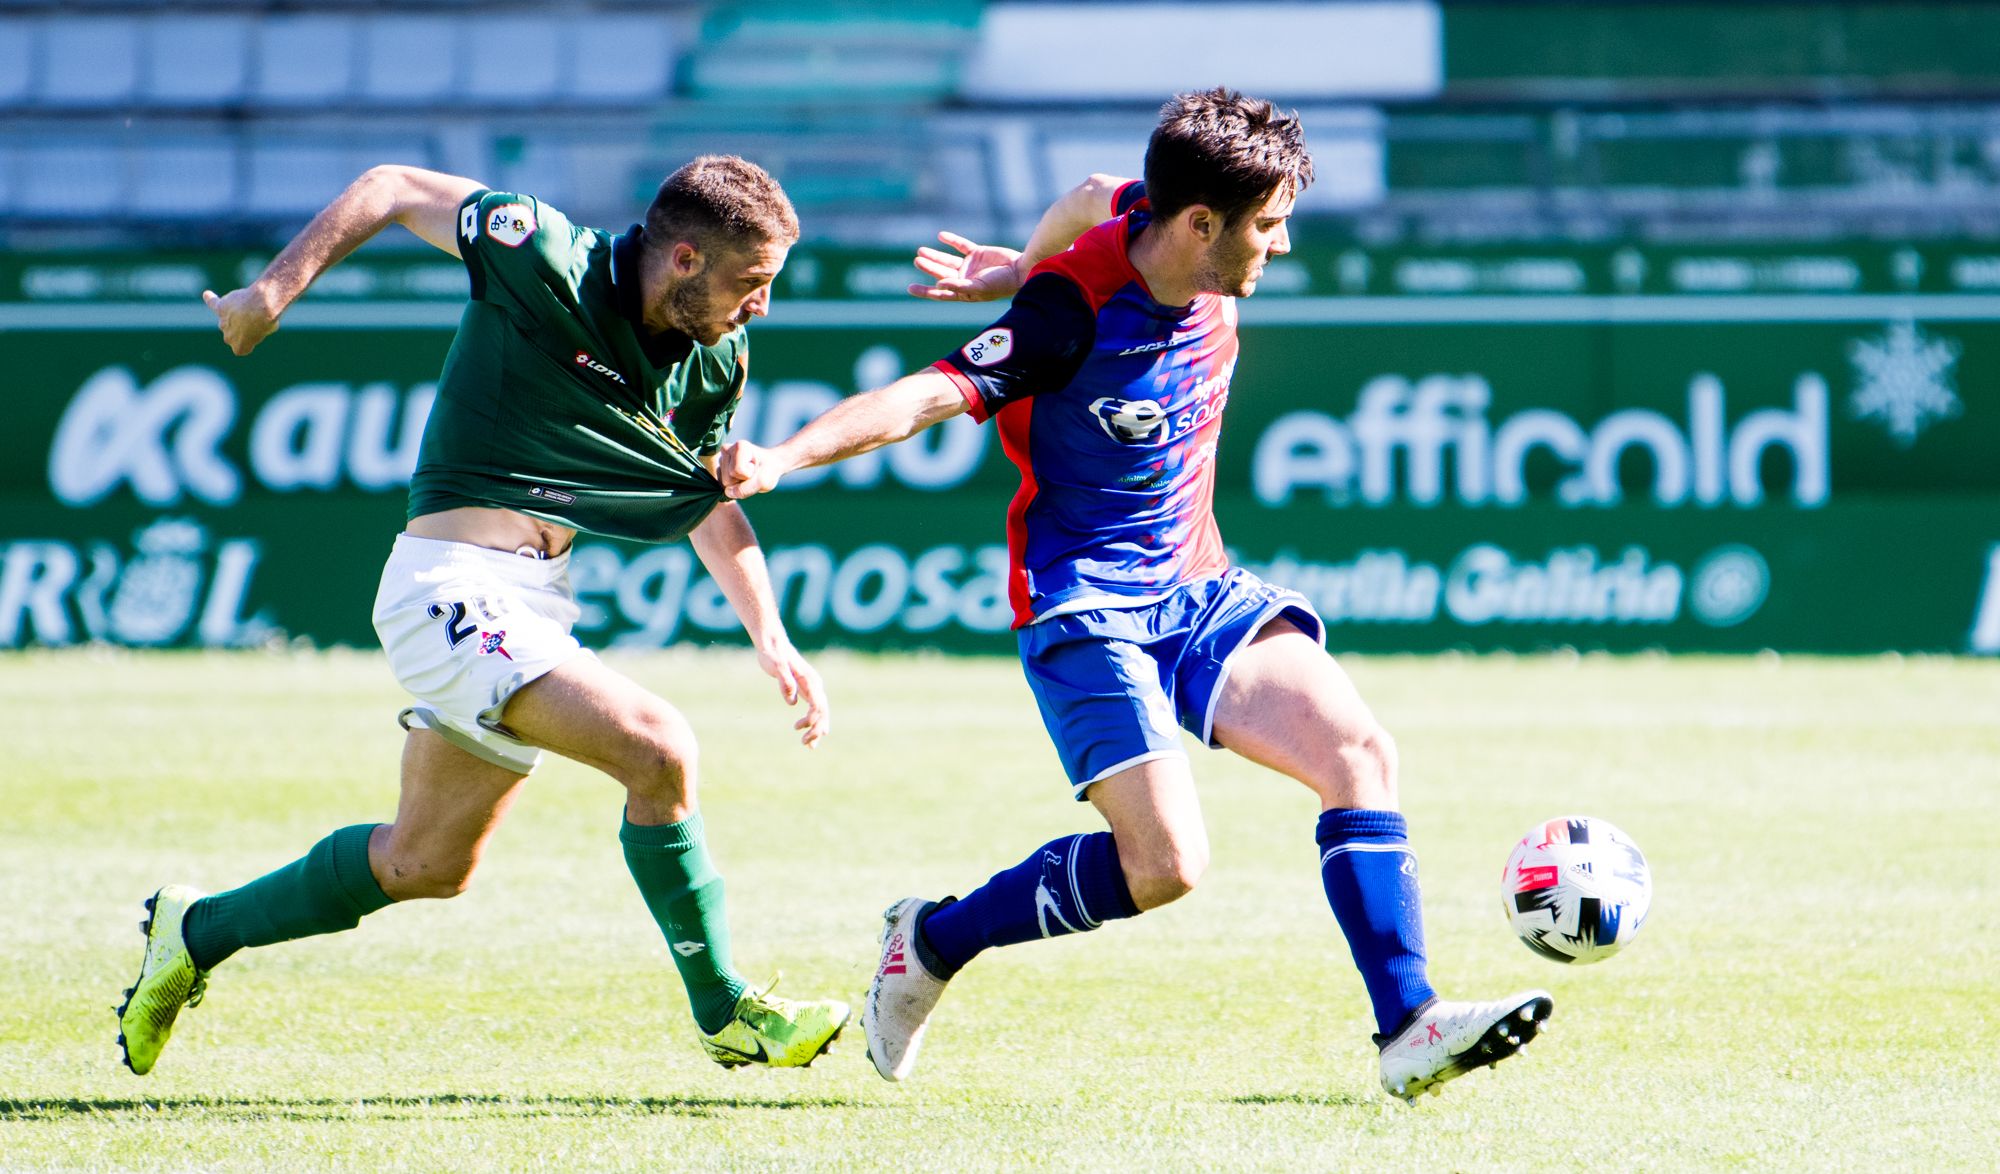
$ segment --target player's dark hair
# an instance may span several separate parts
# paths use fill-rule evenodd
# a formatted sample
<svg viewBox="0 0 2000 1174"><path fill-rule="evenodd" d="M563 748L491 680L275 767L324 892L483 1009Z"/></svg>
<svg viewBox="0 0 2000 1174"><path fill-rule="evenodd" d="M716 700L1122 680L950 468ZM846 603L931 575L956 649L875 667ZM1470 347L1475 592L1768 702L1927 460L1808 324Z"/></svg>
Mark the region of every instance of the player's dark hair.
<svg viewBox="0 0 2000 1174"><path fill-rule="evenodd" d="M682 166L663 181L645 216L645 237L661 247L687 240L705 254L727 247L753 246L767 241L790 245L800 237L799 223L793 206L777 181L758 165L733 155L703 155Z"/></svg>
<svg viewBox="0 0 2000 1174"><path fill-rule="evenodd" d="M1151 136L1143 164L1146 194L1155 216L1163 220L1197 203L1220 212L1229 224L1261 207L1275 190L1288 183L1294 195L1304 190L1314 179L1313 163L1305 148L1303 129L1295 113L1282 113L1271 102L1251 98L1223 86L1209 90L1177 94L1162 107L1159 122Z"/></svg>

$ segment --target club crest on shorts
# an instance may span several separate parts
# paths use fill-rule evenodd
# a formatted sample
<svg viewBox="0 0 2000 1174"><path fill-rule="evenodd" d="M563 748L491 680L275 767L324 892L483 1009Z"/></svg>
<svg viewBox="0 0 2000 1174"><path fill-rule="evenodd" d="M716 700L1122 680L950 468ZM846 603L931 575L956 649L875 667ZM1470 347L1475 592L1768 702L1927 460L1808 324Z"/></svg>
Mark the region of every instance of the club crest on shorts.
<svg viewBox="0 0 2000 1174"><path fill-rule="evenodd" d="M961 352L969 362L977 366L986 367L1000 363L1011 355L1013 340L1011 328L998 327L987 331L966 345Z"/></svg>
<svg viewBox="0 0 2000 1174"><path fill-rule="evenodd" d="M525 203L509 203L495 208L487 215L486 234L496 241L509 247L519 247L537 228L533 213Z"/></svg>
<svg viewBox="0 0 2000 1174"><path fill-rule="evenodd" d="M481 631L478 655L487 655L498 654L511 661L511 654L504 648L505 630L491 632Z"/></svg>

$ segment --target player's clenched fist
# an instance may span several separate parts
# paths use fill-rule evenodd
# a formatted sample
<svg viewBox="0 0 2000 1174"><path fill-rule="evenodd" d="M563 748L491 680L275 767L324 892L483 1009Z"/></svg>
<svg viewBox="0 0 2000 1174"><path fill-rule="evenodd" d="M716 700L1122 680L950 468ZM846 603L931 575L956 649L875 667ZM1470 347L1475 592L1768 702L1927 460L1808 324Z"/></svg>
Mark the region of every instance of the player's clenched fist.
<svg viewBox="0 0 2000 1174"><path fill-rule="evenodd" d="M727 496L733 499L747 498L774 489L784 470L772 451L746 441L733 441L722 447L716 472Z"/></svg>
<svg viewBox="0 0 2000 1174"><path fill-rule="evenodd" d="M202 296L205 303L217 316L221 332L226 343L237 356L246 355L278 328L278 312L260 288L254 285L219 296L209 290L204 290Z"/></svg>

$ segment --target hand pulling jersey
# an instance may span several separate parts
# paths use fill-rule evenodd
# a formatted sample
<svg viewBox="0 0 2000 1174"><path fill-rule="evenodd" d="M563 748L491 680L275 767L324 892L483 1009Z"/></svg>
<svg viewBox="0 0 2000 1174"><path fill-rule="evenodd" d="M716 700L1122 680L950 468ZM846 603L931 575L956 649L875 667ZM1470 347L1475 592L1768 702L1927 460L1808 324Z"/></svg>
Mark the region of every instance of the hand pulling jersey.
<svg viewBox="0 0 2000 1174"><path fill-rule="evenodd" d="M561 212L529 196L482 190L460 205L456 242L471 279L471 297L447 357L411 484L409 518L466 505L513 510L592 534L650 542L673 541L693 529L725 496L700 459L718 450L747 379L747 337L740 328L709 347L678 333L652 334L643 326L639 270L641 226L615 238L601 230L573 226Z"/></svg>
<svg viewBox="0 0 2000 1174"><path fill-rule="evenodd" d="M1214 462L1222 415L1238 351L1235 299L1205 292L1185 307L1163 306L1154 299L1128 257L1129 242L1151 217L1141 184L1122 189L1113 205L1123 214L1081 235L1069 250L1038 265L1002 317L974 340L934 365L957 384L977 420L995 419L1005 450L1023 477L1009 511L1010 597L1018 627L1070 611L1152 603L1176 585L1221 574L1229 565L1213 517Z"/></svg>

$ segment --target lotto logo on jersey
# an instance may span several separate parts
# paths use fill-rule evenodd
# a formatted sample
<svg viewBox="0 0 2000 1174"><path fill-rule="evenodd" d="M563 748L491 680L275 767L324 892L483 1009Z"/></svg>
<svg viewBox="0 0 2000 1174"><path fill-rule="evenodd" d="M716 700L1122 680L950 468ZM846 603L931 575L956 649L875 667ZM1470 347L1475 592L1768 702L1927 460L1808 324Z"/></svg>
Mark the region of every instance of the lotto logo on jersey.
<svg viewBox="0 0 2000 1174"><path fill-rule="evenodd" d="M1001 327L990 330L966 345L962 351L968 361L978 366L985 367L1000 363L1011 355L1013 340L1011 328Z"/></svg>
<svg viewBox="0 0 2000 1174"><path fill-rule="evenodd" d="M537 226L532 213L526 204L510 203L495 208L489 213L486 223L486 234L496 241L509 247L517 247L533 234Z"/></svg>
<svg viewBox="0 0 2000 1174"><path fill-rule="evenodd" d="M1156 445L1164 443L1171 434L1165 409L1154 400L1123 400L1112 397L1102 397L1092 403L1091 411L1107 434L1122 444L1133 445Z"/></svg>
<svg viewBox="0 0 2000 1174"><path fill-rule="evenodd" d="M574 360L577 365L588 369L622 384L627 382L623 376L618 372L601 363L585 352L579 350L575 355Z"/></svg>

